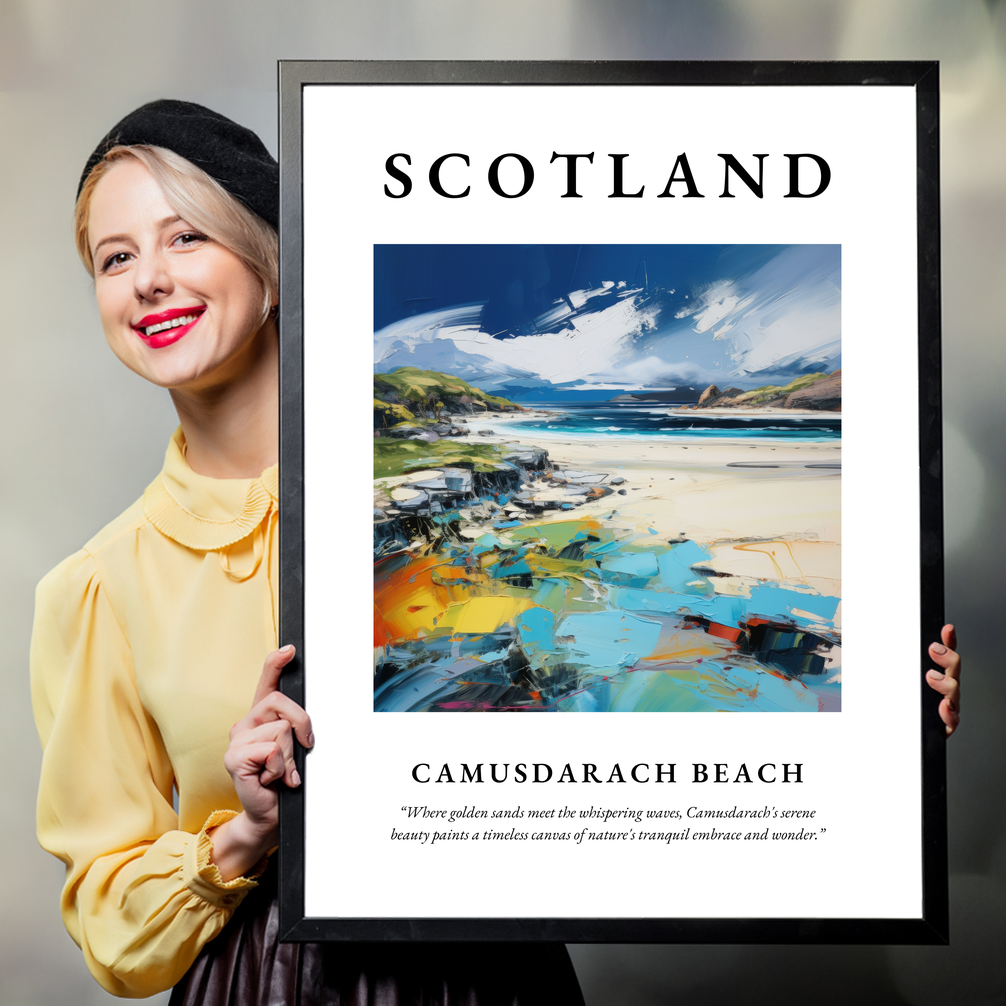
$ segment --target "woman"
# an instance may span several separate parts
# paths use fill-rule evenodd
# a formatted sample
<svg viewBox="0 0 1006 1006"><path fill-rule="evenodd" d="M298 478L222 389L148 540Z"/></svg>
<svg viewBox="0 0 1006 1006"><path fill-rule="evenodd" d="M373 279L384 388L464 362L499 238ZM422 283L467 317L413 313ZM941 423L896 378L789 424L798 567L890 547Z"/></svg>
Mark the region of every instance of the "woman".
<svg viewBox="0 0 1006 1006"><path fill-rule="evenodd" d="M47 576L39 586L32 649L33 702L44 753L38 810L39 841L66 864L62 915L97 981L118 996L147 996L176 985L172 1003L381 1003L578 1004L583 1000L562 946L278 945L271 851L277 840L277 785L299 786L292 741L313 745L310 718L276 689L279 675L294 654L290 646L276 651L278 362L277 327L277 166L255 134L198 105L162 100L132 112L106 136L86 166L78 195L76 233L80 256L93 277L105 337L122 363L170 393L181 422L168 447L164 468L139 501ZM947 675L929 672L949 734L956 727L958 662L951 626L930 652Z"/></svg>
<svg viewBox="0 0 1006 1006"><path fill-rule="evenodd" d="M92 155L81 178L76 215L77 250L92 276L106 340L126 367L170 392L180 419L161 472L139 500L45 578L38 590L32 649L33 703L44 752L37 821L41 844L66 864L63 918L98 983L117 996L147 996L176 985L172 1003L337 1003L378 998L387 1003L583 1003L567 953L559 946L279 945L270 852L277 843L277 785L298 786L292 738L310 748L313 738L308 714L276 689L279 675L294 654L291 646L276 650L278 388L277 267L278 174L276 164L254 133L198 105L162 100L140 108L117 124Z"/></svg>

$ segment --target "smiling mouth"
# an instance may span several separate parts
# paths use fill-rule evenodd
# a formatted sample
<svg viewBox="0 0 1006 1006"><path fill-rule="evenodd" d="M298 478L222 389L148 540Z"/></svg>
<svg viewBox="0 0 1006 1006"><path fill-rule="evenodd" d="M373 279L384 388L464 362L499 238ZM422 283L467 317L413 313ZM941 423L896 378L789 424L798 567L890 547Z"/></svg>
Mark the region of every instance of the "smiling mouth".
<svg viewBox="0 0 1006 1006"><path fill-rule="evenodd" d="M188 334L206 311L206 307L202 305L185 308L176 308L145 316L132 326L134 332L142 339L145 346L152 350L158 350L176 343Z"/></svg>
<svg viewBox="0 0 1006 1006"><path fill-rule="evenodd" d="M176 318L140 329L141 333L148 338L153 335L173 328L177 328L194 322L199 315L198 313L193 313Z"/></svg>
<svg viewBox="0 0 1006 1006"><path fill-rule="evenodd" d="M133 326L135 331L142 337L147 339L164 332L190 325L200 317L205 308L169 311L159 316L151 316L141 319L141 323ZM144 326L143 322L150 322Z"/></svg>

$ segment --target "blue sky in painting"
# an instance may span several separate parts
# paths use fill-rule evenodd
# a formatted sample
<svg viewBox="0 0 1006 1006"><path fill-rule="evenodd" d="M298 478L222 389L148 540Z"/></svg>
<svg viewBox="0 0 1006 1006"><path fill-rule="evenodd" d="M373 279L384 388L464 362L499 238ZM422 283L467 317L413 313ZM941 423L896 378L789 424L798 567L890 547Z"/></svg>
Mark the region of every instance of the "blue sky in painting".
<svg viewBox="0 0 1006 1006"><path fill-rule="evenodd" d="M839 245L376 245L374 252L375 371L411 366L451 373L512 398L607 398L623 392L715 384L747 389L841 366L840 317L841 262Z"/></svg>

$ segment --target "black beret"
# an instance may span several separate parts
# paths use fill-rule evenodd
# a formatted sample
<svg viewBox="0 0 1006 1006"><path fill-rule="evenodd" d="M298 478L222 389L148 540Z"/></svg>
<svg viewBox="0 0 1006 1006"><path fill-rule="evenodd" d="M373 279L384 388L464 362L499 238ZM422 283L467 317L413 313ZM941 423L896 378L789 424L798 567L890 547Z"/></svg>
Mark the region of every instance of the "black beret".
<svg viewBox="0 0 1006 1006"><path fill-rule="evenodd" d="M167 148L198 166L247 207L274 227L278 227L279 211L279 171L277 162L254 132L203 106L182 100L162 99L144 105L127 115L109 131L89 158L80 179L78 196L89 173L113 146L147 145Z"/></svg>

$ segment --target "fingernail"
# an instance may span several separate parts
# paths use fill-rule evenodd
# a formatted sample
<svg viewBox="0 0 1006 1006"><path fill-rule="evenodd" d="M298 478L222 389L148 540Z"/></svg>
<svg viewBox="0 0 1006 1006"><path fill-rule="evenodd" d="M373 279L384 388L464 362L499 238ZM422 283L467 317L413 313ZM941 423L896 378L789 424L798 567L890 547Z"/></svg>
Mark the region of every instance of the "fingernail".
<svg viewBox="0 0 1006 1006"><path fill-rule="evenodd" d="M315 743L315 737L313 733L314 732L310 732L307 737L306 742L306 747L313 747Z"/></svg>
<svg viewBox="0 0 1006 1006"><path fill-rule="evenodd" d="M943 644L939 643L933 643L930 647L931 651L938 654L944 654L947 652L947 648Z"/></svg>
<svg viewBox="0 0 1006 1006"><path fill-rule="evenodd" d="M301 784L301 779L299 773L296 768L292 772L291 777L292 783L294 787L299 787Z"/></svg>
<svg viewBox="0 0 1006 1006"><path fill-rule="evenodd" d="M281 648L279 652L285 655L292 652L294 648L292 644L287 644Z"/></svg>
<svg viewBox="0 0 1006 1006"><path fill-rule="evenodd" d="M930 669L928 672L929 676L936 680L942 680L945 676L944 674L934 669Z"/></svg>

